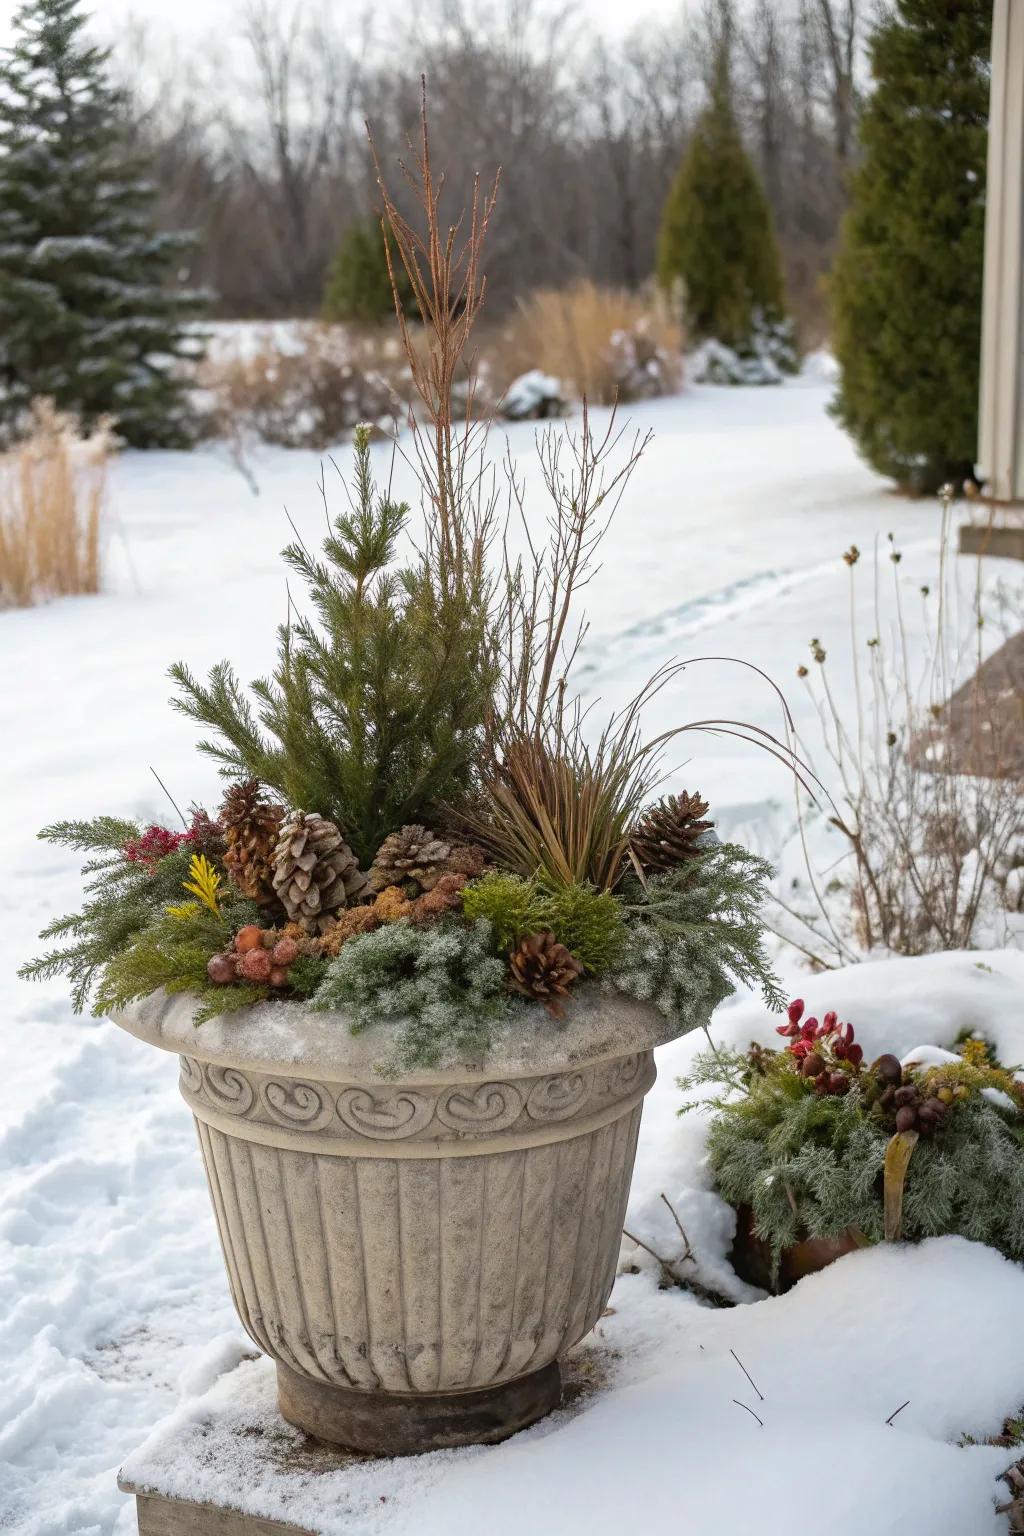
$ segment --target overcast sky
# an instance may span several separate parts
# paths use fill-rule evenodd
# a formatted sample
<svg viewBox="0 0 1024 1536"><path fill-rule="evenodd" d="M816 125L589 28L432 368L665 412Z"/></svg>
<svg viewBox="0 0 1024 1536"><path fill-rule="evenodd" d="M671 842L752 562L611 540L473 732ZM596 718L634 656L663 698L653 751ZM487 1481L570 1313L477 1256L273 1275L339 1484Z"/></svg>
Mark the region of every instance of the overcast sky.
<svg viewBox="0 0 1024 1536"><path fill-rule="evenodd" d="M242 0L86 0L86 8L95 17L107 39L113 38L129 17L154 25L154 30L193 43L222 29L239 11ZM576 15L593 21L595 29L613 36L622 35L646 17L666 18L680 9L681 0L575 0ZM359 18L366 10L366 0L318 0L340 18ZM0 42L8 41L11 16L17 7L17 0L0 0ZM291 4L293 0L281 0L282 5Z"/></svg>

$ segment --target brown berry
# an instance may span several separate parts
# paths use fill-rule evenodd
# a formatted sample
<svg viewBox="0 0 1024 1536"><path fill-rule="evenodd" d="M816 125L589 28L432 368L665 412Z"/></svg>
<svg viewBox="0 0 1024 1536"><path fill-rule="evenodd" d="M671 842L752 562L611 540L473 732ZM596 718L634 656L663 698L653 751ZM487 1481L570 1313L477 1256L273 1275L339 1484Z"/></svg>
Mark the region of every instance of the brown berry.
<svg viewBox="0 0 1024 1536"><path fill-rule="evenodd" d="M891 1054L886 1053L879 1057L873 1065L876 1073L885 1083L898 1084L902 1081L902 1066L898 1058Z"/></svg>
<svg viewBox="0 0 1024 1536"><path fill-rule="evenodd" d="M905 1105L897 1111L895 1122L897 1132L906 1132L915 1128L917 1117L915 1110Z"/></svg>
<svg viewBox="0 0 1024 1536"><path fill-rule="evenodd" d="M232 955L223 953L212 956L207 963L207 974L211 982L217 985L225 985L235 981L237 976L235 961Z"/></svg>
<svg viewBox="0 0 1024 1536"><path fill-rule="evenodd" d="M239 965L239 972L247 980L254 983L268 983L273 968L270 955L263 947L250 949L244 953Z"/></svg>
<svg viewBox="0 0 1024 1536"><path fill-rule="evenodd" d="M802 1067L802 1074L806 1077L817 1078L825 1069L825 1063L823 1059L819 1054L815 1052L807 1056L804 1060Z"/></svg>
<svg viewBox="0 0 1024 1536"><path fill-rule="evenodd" d="M836 1072L831 1074L828 1081L830 1093L837 1096L843 1096L849 1091L850 1085L850 1078L843 1072Z"/></svg>
<svg viewBox="0 0 1024 1536"><path fill-rule="evenodd" d="M235 936L234 945L236 951L243 954L261 948L263 943L263 931L258 925L250 924L241 928Z"/></svg>
<svg viewBox="0 0 1024 1536"><path fill-rule="evenodd" d="M918 1099L919 1095L917 1088L913 1085L906 1085L895 1090L894 1101L899 1108L913 1103Z"/></svg>
<svg viewBox="0 0 1024 1536"><path fill-rule="evenodd" d="M293 938L285 937L277 941L272 951L272 959L275 966L286 967L290 966L298 956L299 952L298 944Z"/></svg>
<svg viewBox="0 0 1024 1536"><path fill-rule="evenodd" d="M272 966L269 975L269 982L272 987L280 988L288 985L288 969L284 966Z"/></svg>

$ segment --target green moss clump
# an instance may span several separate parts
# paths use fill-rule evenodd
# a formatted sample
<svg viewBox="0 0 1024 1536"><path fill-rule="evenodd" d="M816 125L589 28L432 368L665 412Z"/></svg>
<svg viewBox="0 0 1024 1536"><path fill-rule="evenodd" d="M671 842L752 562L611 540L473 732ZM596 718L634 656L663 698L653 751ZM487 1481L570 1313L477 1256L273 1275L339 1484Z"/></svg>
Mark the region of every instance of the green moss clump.
<svg viewBox="0 0 1024 1536"><path fill-rule="evenodd" d="M627 936L619 903L610 892L602 892L590 885L576 884L549 889L539 882L500 872L493 872L466 887L463 893L463 911L472 922L484 918L491 926L498 948L508 950L529 934L547 930L576 957L590 974L605 974L621 957Z"/></svg>

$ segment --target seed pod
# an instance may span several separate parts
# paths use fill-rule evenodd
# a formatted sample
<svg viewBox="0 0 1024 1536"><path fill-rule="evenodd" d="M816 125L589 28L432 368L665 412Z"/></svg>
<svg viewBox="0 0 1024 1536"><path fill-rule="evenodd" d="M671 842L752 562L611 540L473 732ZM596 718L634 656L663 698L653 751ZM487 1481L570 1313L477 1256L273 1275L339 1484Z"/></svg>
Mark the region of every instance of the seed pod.
<svg viewBox="0 0 1024 1536"><path fill-rule="evenodd" d="M898 1058L888 1053L880 1056L874 1063L874 1070L883 1082L898 1085L902 1080L902 1066Z"/></svg>
<svg viewBox="0 0 1024 1536"><path fill-rule="evenodd" d="M239 972L248 981L255 983L265 983L269 981L272 969L271 955L261 947L248 950L244 954L239 965Z"/></svg>
<svg viewBox="0 0 1024 1536"><path fill-rule="evenodd" d="M233 955L221 953L211 957L207 963L207 974L210 981L217 985L225 985L236 981L236 965Z"/></svg>
<svg viewBox="0 0 1024 1536"><path fill-rule="evenodd" d="M250 924L242 927L235 936L234 945L236 951L243 954L263 947L263 931L258 925Z"/></svg>

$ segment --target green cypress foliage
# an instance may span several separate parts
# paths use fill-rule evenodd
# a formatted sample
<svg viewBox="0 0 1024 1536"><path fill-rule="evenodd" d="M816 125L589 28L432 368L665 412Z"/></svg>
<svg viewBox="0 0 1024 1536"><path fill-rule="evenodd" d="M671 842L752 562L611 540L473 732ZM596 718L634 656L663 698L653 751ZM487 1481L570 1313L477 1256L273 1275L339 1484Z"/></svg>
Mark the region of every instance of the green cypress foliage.
<svg viewBox="0 0 1024 1536"><path fill-rule="evenodd" d="M439 802L459 801L469 786L495 681L486 571L457 566L448 549L431 548L405 570L391 568L410 509L376 492L371 473L369 428L356 430L356 471L352 510L336 517L319 558L299 542L285 549L284 558L306 585L310 613L280 629L277 664L272 677L252 683L255 711L228 662L217 664L204 686L179 662L170 671L181 693L174 706L221 739L200 742L200 749L217 760L228 778L254 777L278 791L288 805L314 810L339 823L364 869L390 831L413 822L429 822Z"/></svg>
<svg viewBox="0 0 1024 1536"><path fill-rule="evenodd" d="M842 375L834 411L871 465L909 490L926 493L971 474L976 452L991 0L900 0L873 33L869 52L876 86L861 119L860 134L865 159L855 177L833 278L834 344Z"/></svg>
<svg viewBox="0 0 1024 1536"><path fill-rule="evenodd" d="M201 344L182 327L202 309L203 295L174 287L175 273L193 237L154 231L152 214L155 191L145 178L145 163L132 146L132 127L125 98L106 78L107 52L86 42L79 0L25 0L14 17L14 42L0 62L0 430L14 430L32 397L49 396L88 425L104 413L114 416L119 435L132 445L185 445L194 438L194 426L182 381L173 375L174 361L194 355Z"/></svg>
<svg viewBox="0 0 1024 1536"><path fill-rule="evenodd" d="M328 275L323 302L323 317L330 321L350 323L379 323L394 313L394 302L383 233L379 221L371 219L353 224L344 235ZM411 288L402 264L392 250L392 266L403 307L408 308L412 302Z"/></svg>
<svg viewBox="0 0 1024 1536"><path fill-rule="evenodd" d="M663 209L657 254L658 281L670 292L681 285L687 323L693 340L714 339L744 355L758 349L759 332L764 332L777 365L790 371L795 364L791 340L774 334L784 315L784 295L780 261L770 211L753 166L745 150L731 103L727 47L722 45L710 100L698 122Z"/></svg>

